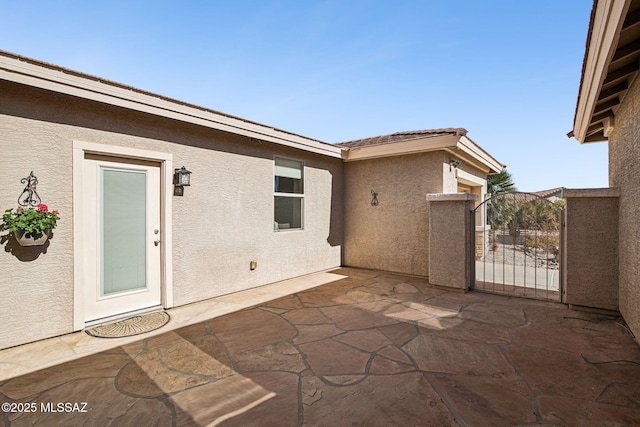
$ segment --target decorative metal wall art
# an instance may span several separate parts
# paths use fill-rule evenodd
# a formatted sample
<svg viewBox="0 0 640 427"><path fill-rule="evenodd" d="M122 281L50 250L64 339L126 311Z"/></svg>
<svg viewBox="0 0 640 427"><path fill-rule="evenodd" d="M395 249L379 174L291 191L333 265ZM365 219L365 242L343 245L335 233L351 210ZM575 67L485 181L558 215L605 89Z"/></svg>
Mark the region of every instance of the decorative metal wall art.
<svg viewBox="0 0 640 427"><path fill-rule="evenodd" d="M18 198L18 202L20 206L27 207L37 207L41 203L41 199L36 191L36 187L38 183L38 179L37 179L32 170L29 176L21 179L21 183L26 184L23 191Z"/></svg>
<svg viewBox="0 0 640 427"><path fill-rule="evenodd" d="M374 206L378 206L379 203L377 198L378 194L379 193L374 192L374 190L371 190L372 198L371 205Z"/></svg>

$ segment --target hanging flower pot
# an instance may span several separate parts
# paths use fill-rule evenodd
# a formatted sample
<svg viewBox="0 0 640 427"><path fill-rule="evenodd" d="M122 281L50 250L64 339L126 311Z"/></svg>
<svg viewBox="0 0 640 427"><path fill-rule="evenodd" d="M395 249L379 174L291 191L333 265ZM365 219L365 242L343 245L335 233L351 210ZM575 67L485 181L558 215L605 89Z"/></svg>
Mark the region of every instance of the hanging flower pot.
<svg viewBox="0 0 640 427"><path fill-rule="evenodd" d="M2 215L2 223L0 223L0 231L5 230L12 232L18 243L22 246L30 246L43 245L50 237L51 230L56 227L59 216L59 212L55 210L49 212L48 205L40 203L36 209L30 207L26 209L22 207L18 207L15 211L11 209L6 210L4 215Z"/></svg>
<svg viewBox="0 0 640 427"><path fill-rule="evenodd" d="M41 233L37 234L33 234L29 233L25 230L17 230L14 232L14 236L20 246L35 246L44 245L49 238L51 230L47 229Z"/></svg>

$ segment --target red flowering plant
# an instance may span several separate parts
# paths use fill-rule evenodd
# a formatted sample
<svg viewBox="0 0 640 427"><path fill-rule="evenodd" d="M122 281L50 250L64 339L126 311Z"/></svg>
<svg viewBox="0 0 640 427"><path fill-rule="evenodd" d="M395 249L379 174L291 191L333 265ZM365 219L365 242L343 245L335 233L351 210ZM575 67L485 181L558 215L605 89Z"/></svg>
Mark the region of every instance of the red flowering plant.
<svg viewBox="0 0 640 427"><path fill-rule="evenodd" d="M14 232L19 230L23 230L30 235L42 235L46 230L55 229L57 222L60 219L58 210L49 211L47 204L40 203L35 209L31 207L27 208L18 207L15 211L12 209L5 210L5 212L2 216L2 222L0 225L0 231L7 230Z"/></svg>

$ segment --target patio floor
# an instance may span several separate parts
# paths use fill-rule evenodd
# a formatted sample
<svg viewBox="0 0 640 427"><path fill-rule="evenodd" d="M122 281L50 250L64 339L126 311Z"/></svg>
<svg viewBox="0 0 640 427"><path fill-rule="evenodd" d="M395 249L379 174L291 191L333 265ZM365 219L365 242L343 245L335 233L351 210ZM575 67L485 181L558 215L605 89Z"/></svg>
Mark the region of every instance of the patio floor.
<svg viewBox="0 0 640 427"><path fill-rule="evenodd" d="M640 349L619 318L569 310L561 304L473 292L464 294L433 288L422 279L367 270L344 268L332 272L338 280L214 318L153 335L144 335L116 347L30 373L0 381L0 400L3 404L4 425L175 426L252 425L267 426L438 425L638 425L640 421Z"/></svg>

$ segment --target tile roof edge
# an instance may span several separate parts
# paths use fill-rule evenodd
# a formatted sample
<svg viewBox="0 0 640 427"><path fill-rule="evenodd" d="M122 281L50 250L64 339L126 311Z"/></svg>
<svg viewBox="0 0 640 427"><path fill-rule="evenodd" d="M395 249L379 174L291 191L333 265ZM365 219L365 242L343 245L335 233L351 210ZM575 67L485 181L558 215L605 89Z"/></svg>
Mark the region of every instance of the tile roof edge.
<svg viewBox="0 0 640 427"><path fill-rule="evenodd" d="M347 148L352 148L351 145L360 141L373 140L380 138L405 135L412 136L402 139L388 141L362 145L357 148L362 147L387 144L418 139L434 137L446 135L451 135L466 136L468 132L465 128L439 128L435 129L420 130L408 131L403 131L380 135L362 138L346 141L334 143L337 146Z"/></svg>

